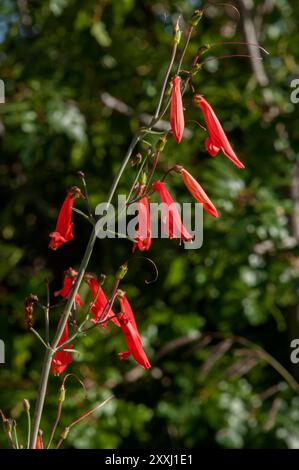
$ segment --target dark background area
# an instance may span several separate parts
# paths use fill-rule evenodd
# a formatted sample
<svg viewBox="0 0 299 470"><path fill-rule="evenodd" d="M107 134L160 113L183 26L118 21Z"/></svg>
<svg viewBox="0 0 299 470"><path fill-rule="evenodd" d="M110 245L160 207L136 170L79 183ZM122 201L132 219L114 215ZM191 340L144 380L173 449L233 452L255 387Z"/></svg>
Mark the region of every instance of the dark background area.
<svg viewBox="0 0 299 470"><path fill-rule="evenodd" d="M220 212L220 219L204 216L204 245L198 250L183 250L176 241L155 240L149 254L159 268L159 281L148 286L143 282L154 274L149 264L133 261L122 286L130 298L153 369L147 373L130 361L120 362L116 353L125 349L121 333L113 326L102 333L96 330L73 345L81 351L68 370L84 381L87 396L74 378L70 377L60 430L113 392L116 397L95 416L73 428L65 445L72 447L249 447L299 447L298 387L286 376L286 370L299 380L299 373L290 360L290 340L298 337L298 251L299 225L295 209L299 192L298 171L298 105L290 101L292 79L298 78L299 4L285 0L248 1L235 2L241 16L230 6L210 6L194 35L183 65L188 69L199 46L227 41L251 41L253 30L256 38L271 54L262 61L246 58L216 59L223 55L257 53L244 45L217 45L206 54L217 58L208 62L192 82L197 93L203 93L215 110L246 170L238 170L221 154L212 159L204 150L205 134L193 121L203 119L199 110L193 106L190 89L184 97L186 124L192 135L178 146L170 138L163 153L162 168L182 163L200 181ZM18 421L19 441L25 442L26 418L22 410L23 397L34 403L44 350L36 338L25 330L23 300L31 291L46 301L45 277L50 279L52 293L61 287L64 269L79 266L91 227L75 213L75 239L55 252L48 250L49 234L54 229L58 210L69 186L81 183L75 173L85 171L92 205L105 201L111 183L143 113L153 114L171 51L172 27L180 13L180 24L185 29L194 9L202 7L201 1L91 0L12 1L2 0L0 10L0 77L5 83L6 103L0 105L1 196L0 335L6 346L6 364L0 366L0 409ZM131 254L131 242L124 240L98 240L88 271L107 274L106 290L111 289L116 268ZM60 378L51 377L42 427L46 437L54 423ZM178 177L172 174L167 180L176 201L192 201ZM111 97L133 108L131 117L111 107ZM128 167L119 189L124 194L134 179L134 170ZM34 326L43 334L43 314L37 308L34 313ZM60 311L51 313L51 325L56 326ZM89 303L88 291L83 285L81 296ZM8 446L5 434L1 433L0 447ZM262 347L272 356L268 357L254 345ZM142 144L135 151L145 152L146 146Z"/></svg>

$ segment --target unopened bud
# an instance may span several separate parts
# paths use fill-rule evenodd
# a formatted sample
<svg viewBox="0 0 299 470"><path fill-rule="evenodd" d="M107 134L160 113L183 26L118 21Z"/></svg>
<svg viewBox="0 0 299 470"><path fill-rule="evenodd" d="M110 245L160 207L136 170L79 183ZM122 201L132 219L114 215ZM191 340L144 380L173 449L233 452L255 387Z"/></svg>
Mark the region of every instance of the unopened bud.
<svg viewBox="0 0 299 470"><path fill-rule="evenodd" d="M197 9L199 10L195 10L193 14L190 22L193 27L196 27L202 18L204 13L203 10Z"/></svg>
<svg viewBox="0 0 299 470"><path fill-rule="evenodd" d="M30 403L27 399L23 399L23 405L24 411L29 412L30 410Z"/></svg>
<svg viewBox="0 0 299 470"><path fill-rule="evenodd" d="M147 176L146 172L142 172L140 178L140 184L141 186L145 186L147 181Z"/></svg>
<svg viewBox="0 0 299 470"><path fill-rule="evenodd" d="M65 440L67 437L69 433L70 429L69 427L66 427L61 434L61 436L60 436L62 440Z"/></svg>
<svg viewBox="0 0 299 470"><path fill-rule="evenodd" d="M200 56L207 52L211 47L211 45L209 44L205 44L203 45L198 48L197 55Z"/></svg>
<svg viewBox="0 0 299 470"><path fill-rule="evenodd" d="M174 44L179 44L181 39L181 31L179 25L179 21L177 21L174 29Z"/></svg>
<svg viewBox="0 0 299 470"><path fill-rule="evenodd" d="M63 403L65 400L66 389L65 388L63 383L59 391L58 400L59 403Z"/></svg>
<svg viewBox="0 0 299 470"><path fill-rule="evenodd" d="M5 423L4 421L4 426L5 430L7 433L11 433L12 432L13 422L11 419L6 419Z"/></svg>
<svg viewBox="0 0 299 470"><path fill-rule="evenodd" d="M191 72L191 76L193 77L202 69L203 65L204 64L198 64L198 63L192 68Z"/></svg>
<svg viewBox="0 0 299 470"><path fill-rule="evenodd" d="M163 151L167 141L167 134L164 134L158 141L156 146L156 150L160 152L162 152Z"/></svg>
<svg viewBox="0 0 299 470"><path fill-rule="evenodd" d="M125 277L126 273L127 275L128 267L126 263L122 265L121 265L118 270L116 274L116 278L117 280L121 280Z"/></svg>
<svg viewBox="0 0 299 470"><path fill-rule="evenodd" d="M117 297L120 301L125 295L125 291L124 291L120 289L118 289L117 292Z"/></svg>

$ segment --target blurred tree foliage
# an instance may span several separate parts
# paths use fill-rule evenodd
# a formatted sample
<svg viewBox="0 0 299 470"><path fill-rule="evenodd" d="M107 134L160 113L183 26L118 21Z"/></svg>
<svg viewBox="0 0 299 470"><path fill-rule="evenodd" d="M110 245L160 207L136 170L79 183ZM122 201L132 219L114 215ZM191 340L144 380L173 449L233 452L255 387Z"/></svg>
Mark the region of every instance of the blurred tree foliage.
<svg viewBox="0 0 299 470"><path fill-rule="evenodd" d="M234 341L233 335L242 336L261 346L293 374L298 375L290 361L290 338L297 338L298 256L297 235L292 218L297 181L298 106L290 102L291 82L298 74L298 30L299 4L290 0L263 0L251 5L250 15L260 42L271 53L263 59L269 82L260 86L249 59L240 58L216 59L207 62L192 84L197 92L203 93L219 115L241 160L247 165L244 171L237 170L222 154L213 159L204 150L204 133L193 121L202 119L199 110L193 107L190 90L185 97L186 120L192 136L179 146L169 140L163 154L162 168L166 168L176 163L184 164L202 183L221 214L219 220L204 216L204 243L200 250L184 250L175 241L154 240L150 255L159 267L159 281L147 287L143 281L152 275L150 266L140 260L132 264L123 285L134 307L147 352L154 367L148 374L131 362L119 362L117 354L125 346L120 332L112 327L103 332L96 330L73 345L81 351L69 370L84 379L87 395L73 377L68 380L66 401L60 430L112 392L117 396L101 412L73 429L65 445L76 447L195 447L299 447L299 397L281 375L256 350ZM1 296L0 335L6 342L6 364L0 366L0 408L17 420L20 437L24 443L26 421L22 408L22 398L35 399L43 352L40 342L25 330L22 301L31 292L46 299L45 278L50 278L52 294L62 283L63 271L70 266L78 268L91 228L75 213L75 240L54 253L47 250L49 232L53 230L58 210L68 187L79 183L76 172L84 169L93 206L105 200L109 186L132 136L140 124L140 115L154 111L169 57L173 24L179 13L183 27L195 8L203 6L198 0L159 1L143 0L46 0L1 0L0 15L0 77L6 84L6 103L0 106L1 160L1 233ZM186 70L200 45L231 41L245 41L242 2L236 2L241 19L233 8L211 6L196 31L184 64ZM111 286L114 272L131 251L131 243L125 240L98 241L89 268L91 272L107 274L107 290ZM60 378L51 377L42 428L46 436L54 422ZM248 53L246 45L215 45L206 56L215 56ZM126 104L135 111L129 117L102 102L104 92ZM176 175L167 179L177 200L188 201L189 196ZM121 183L122 192L127 190L135 173L129 167ZM43 330L43 314L35 310L35 329ZM58 323L59 310L50 314L53 327ZM6 435L0 433L0 447L7 446ZM89 302L85 287L81 295ZM141 144L137 150L144 152L146 147Z"/></svg>

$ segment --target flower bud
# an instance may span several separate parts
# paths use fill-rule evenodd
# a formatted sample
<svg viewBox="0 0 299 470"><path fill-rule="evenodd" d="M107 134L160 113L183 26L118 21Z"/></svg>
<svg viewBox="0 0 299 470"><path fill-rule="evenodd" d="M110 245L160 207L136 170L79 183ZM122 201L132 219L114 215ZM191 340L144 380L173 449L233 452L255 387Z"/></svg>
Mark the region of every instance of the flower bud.
<svg viewBox="0 0 299 470"><path fill-rule="evenodd" d="M65 396L66 390L64 386L64 385L63 383L59 391L58 400L59 403L63 403L65 400Z"/></svg>
<svg viewBox="0 0 299 470"><path fill-rule="evenodd" d="M30 403L27 399L23 399L23 405L24 411L29 412L30 410Z"/></svg>
<svg viewBox="0 0 299 470"><path fill-rule="evenodd" d="M141 174L140 179L140 184L141 186L145 186L147 181L147 177L146 172L143 171Z"/></svg>
<svg viewBox="0 0 299 470"><path fill-rule="evenodd" d="M61 436L60 436L62 440L65 440L67 437L69 433L70 429L69 427L66 427L61 434Z"/></svg>
<svg viewBox="0 0 299 470"><path fill-rule="evenodd" d="M179 21L177 21L174 29L174 44L179 44L181 39L181 31L179 27Z"/></svg>
<svg viewBox="0 0 299 470"><path fill-rule="evenodd" d="M116 278L117 280L121 280L125 277L126 273L127 275L128 267L126 263L122 265L121 265L118 270L116 274Z"/></svg>
<svg viewBox="0 0 299 470"><path fill-rule="evenodd" d="M203 45L198 48L197 55L200 56L207 52L211 47L211 45L209 44L205 44Z"/></svg>
<svg viewBox="0 0 299 470"><path fill-rule="evenodd" d="M199 9L197 10L195 10L192 16L191 21L191 25L194 27L196 27L202 18L204 13L203 10Z"/></svg>
<svg viewBox="0 0 299 470"><path fill-rule="evenodd" d="M164 134L158 141L156 146L156 150L159 152L162 152L163 151L167 141L167 134Z"/></svg>

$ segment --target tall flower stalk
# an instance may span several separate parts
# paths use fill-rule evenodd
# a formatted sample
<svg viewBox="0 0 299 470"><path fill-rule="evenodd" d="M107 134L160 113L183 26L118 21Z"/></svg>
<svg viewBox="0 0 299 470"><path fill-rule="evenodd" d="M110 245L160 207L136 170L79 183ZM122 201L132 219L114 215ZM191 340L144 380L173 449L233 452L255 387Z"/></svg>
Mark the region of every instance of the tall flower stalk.
<svg viewBox="0 0 299 470"><path fill-rule="evenodd" d="M62 336L75 301L75 299L86 271L96 240L96 227L93 226L87 246L75 281L61 317L56 333L52 342L48 347L45 353L40 381L35 409L32 426L32 430L30 438L30 448L34 449L36 445L47 389L52 360ZM148 127L140 129L133 138L125 155L118 171L111 186L108 196L106 208L108 208L117 190L121 178L131 158L133 152L138 143L146 136L159 121L167 108L168 104L164 110L160 112L172 67L175 59L180 36L178 23L175 28L175 33L174 44L169 65L166 72L163 83L160 98L154 115ZM187 48L185 47L180 58L182 64ZM187 38L189 43L190 37Z"/></svg>

